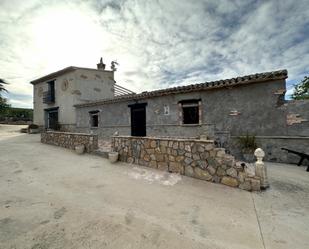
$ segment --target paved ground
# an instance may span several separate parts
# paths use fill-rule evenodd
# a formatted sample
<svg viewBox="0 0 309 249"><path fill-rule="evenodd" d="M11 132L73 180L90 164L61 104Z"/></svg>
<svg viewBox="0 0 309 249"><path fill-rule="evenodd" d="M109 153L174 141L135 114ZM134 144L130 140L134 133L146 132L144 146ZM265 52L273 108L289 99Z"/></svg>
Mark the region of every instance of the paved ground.
<svg viewBox="0 0 309 249"><path fill-rule="evenodd" d="M309 174L301 167L285 165L268 164L269 170L271 189L262 193L251 193L186 177L120 163L112 166L107 160L91 155L76 155L72 151L53 146L40 144L39 135L17 134L18 126L0 126L0 248L40 249L55 248L89 249L116 248L204 248L218 249L267 248L309 248Z"/></svg>

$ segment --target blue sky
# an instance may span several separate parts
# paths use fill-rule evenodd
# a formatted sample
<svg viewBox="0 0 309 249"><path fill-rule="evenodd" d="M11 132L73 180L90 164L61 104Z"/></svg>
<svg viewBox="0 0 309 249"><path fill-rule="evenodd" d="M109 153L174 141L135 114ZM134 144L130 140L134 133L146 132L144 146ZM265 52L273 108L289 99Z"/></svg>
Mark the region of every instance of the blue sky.
<svg viewBox="0 0 309 249"><path fill-rule="evenodd" d="M0 0L0 77L10 82L8 98L12 105L18 107L32 107L32 86L28 83L33 79L69 66L95 67L101 55L108 66L112 60L117 60L119 64L116 79L118 84L137 92L193 83L229 78L248 74L281 69L288 69L289 75L287 87L290 95L293 84L300 81L305 75L309 75L309 0L258 1L248 0L223 1L217 0L171 0L167 1L125 0L106 1L102 0L75 1L57 0Z"/></svg>

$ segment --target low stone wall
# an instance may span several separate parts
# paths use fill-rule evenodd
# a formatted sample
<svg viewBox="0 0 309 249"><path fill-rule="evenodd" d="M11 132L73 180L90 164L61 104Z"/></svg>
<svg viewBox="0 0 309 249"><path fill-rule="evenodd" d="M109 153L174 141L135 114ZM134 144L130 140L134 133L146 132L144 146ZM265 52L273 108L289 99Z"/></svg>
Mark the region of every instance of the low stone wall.
<svg viewBox="0 0 309 249"><path fill-rule="evenodd" d="M76 145L84 145L85 147L85 151L87 152L91 152L95 151L98 147L98 136L89 134L79 133L60 132L52 131L46 131L48 132L41 133L41 142L44 143L58 146L74 150Z"/></svg>
<svg viewBox="0 0 309 249"><path fill-rule="evenodd" d="M260 178L256 176L250 176L240 162L236 162L233 156L226 154L224 148L215 148L213 140L197 140L187 139L165 138L142 137L120 136L114 136L112 139L112 150L119 153L119 160L124 162L133 163L166 171L178 173L191 177L223 184L233 187L238 187L242 189L250 191L252 190L256 191L260 190Z"/></svg>

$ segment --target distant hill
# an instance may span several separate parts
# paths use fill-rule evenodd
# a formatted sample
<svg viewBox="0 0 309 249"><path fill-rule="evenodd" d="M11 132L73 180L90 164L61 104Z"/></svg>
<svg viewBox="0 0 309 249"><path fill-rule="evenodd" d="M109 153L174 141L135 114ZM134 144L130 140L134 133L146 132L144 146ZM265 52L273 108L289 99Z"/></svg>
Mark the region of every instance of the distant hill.
<svg viewBox="0 0 309 249"><path fill-rule="evenodd" d="M4 110L0 112L0 121L32 121L33 117L33 109L23 108L9 107Z"/></svg>

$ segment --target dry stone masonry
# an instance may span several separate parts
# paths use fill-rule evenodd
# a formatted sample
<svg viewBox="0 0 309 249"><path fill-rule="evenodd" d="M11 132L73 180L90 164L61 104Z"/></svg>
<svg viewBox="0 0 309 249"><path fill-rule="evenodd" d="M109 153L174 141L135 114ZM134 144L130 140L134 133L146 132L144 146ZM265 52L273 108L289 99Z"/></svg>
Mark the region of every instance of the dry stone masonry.
<svg viewBox="0 0 309 249"><path fill-rule="evenodd" d="M112 147L113 151L118 152L120 161L137 164L154 168L161 170L177 173L191 177L223 184L233 187L238 187L245 190L252 191L260 191L260 177L248 174L245 168L240 162L236 162L233 156L225 153L225 148L215 148L214 141L210 140L177 139L173 138L163 138L120 136L114 136L112 139Z"/></svg>
<svg viewBox="0 0 309 249"><path fill-rule="evenodd" d="M74 150L76 145L84 145L85 147L85 151L89 153L95 151L98 147L98 139L97 135L95 135L80 133L59 132L53 131L46 131L48 132L41 133L41 142L44 143L58 146L71 149Z"/></svg>

